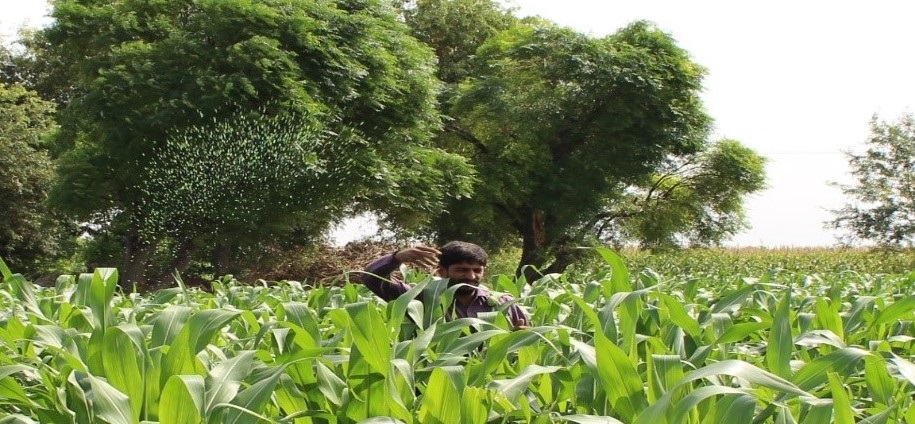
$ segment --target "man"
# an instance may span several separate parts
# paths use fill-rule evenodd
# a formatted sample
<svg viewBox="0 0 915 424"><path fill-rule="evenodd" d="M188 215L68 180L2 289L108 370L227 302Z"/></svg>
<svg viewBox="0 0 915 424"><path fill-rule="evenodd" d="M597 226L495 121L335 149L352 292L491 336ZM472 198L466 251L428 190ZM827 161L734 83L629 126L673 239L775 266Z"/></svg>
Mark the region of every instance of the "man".
<svg viewBox="0 0 915 424"><path fill-rule="evenodd" d="M440 251L431 247L419 245L381 257L367 267L362 278L363 284L378 296L386 301L395 299L409 290L410 286L400 281L394 280L390 282L384 280L403 263L411 264L420 268L437 268L436 273L439 277L450 279L448 285L467 284L456 289L452 309L445 315L450 317L452 313L459 318L476 317L479 313L492 311L500 305L513 301L513 297L507 294L494 295L484 287L479 286L484 273L488 258L487 254L481 247L471 243L456 241L452 241L443 246ZM512 303L505 311L507 317L516 329L526 328L529 323L521 308Z"/></svg>

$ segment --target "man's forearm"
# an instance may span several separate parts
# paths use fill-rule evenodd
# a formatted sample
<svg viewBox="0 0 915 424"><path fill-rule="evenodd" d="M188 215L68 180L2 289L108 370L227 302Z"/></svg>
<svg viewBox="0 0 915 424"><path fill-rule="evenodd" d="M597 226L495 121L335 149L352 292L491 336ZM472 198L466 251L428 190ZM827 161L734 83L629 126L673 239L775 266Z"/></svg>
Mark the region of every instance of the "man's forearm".
<svg viewBox="0 0 915 424"><path fill-rule="evenodd" d="M399 281L387 281L390 277L391 273L399 267L401 263L394 257L394 254L388 254L376 260L366 267L362 276L362 282L366 287L378 296L386 301L392 300L409 290L409 286Z"/></svg>

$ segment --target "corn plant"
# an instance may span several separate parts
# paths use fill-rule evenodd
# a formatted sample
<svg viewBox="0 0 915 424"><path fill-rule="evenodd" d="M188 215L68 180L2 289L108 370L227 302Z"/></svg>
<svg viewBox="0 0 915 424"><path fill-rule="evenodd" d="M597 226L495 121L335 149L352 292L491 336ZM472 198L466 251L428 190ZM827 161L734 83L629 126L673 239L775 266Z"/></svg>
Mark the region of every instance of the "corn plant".
<svg viewBox="0 0 915 424"><path fill-rule="evenodd" d="M403 270L414 289L392 302L382 302L358 284L313 287L293 281L244 285L229 277L212 282L210 292L180 286L146 294L121 292L115 269L98 269L90 274L60 277L53 288L33 285L0 262L4 287L0 311L0 417L4 422L207 423L455 423L561 422L582 423L880 423L915 422L915 366L912 362L915 274L833 274L767 273L761 276L688 273L667 275L647 269L633 275L615 252L598 248L603 264L591 270L547 275L533 282L499 276L489 281L492 289L512 294L531 317L532 327L515 332L500 311L450 321L445 315L455 290L428 275Z"/></svg>

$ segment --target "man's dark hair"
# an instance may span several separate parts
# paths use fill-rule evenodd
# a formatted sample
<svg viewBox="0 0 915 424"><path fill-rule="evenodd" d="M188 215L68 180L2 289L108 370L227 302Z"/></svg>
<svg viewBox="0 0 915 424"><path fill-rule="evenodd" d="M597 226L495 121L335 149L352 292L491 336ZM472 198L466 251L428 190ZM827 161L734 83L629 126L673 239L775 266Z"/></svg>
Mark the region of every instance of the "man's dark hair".
<svg viewBox="0 0 915 424"><path fill-rule="evenodd" d="M446 268L454 264L465 262L477 264L485 266L487 264L488 256L484 249L475 244L461 241L451 241L440 248L439 266Z"/></svg>

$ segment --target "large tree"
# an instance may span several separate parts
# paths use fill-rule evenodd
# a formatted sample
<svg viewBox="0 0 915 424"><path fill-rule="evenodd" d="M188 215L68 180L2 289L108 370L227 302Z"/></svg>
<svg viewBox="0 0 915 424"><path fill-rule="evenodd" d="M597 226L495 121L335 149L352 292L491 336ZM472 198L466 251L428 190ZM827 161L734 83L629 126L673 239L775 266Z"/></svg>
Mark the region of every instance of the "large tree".
<svg viewBox="0 0 915 424"><path fill-rule="evenodd" d="M65 63L71 63L74 56L79 53L69 52L69 57L60 57L56 54L52 54L49 43L43 33L37 30L28 28L21 28L16 39L9 42L0 43L0 82L19 85L38 94L42 99L50 101L56 104L57 109L63 109L72 95L74 89L72 77L72 69ZM59 153L49 144L50 154Z"/></svg>
<svg viewBox="0 0 915 424"><path fill-rule="evenodd" d="M705 112L699 97L704 70L666 34L646 22L636 22L607 37L595 38L537 20L501 32L476 51L477 63L474 75L464 81L447 113L456 120L452 130L440 138L443 146L469 156L477 169L480 181L472 197L453 202L436 225L442 238L475 238L494 248L522 241L521 265L536 265L544 272L561 271L574 259L579 245L609 234L626 235L655 245L672 240L676 234L711 243L741 227L740 196L762 188L762 158L732 140L713 150L708 138L711 119ZM662 230L654 223L626 224L622 218L640 218L645 212L664 216L665 207L681 216Z"/></svg>
<svg viewBox="0 0 915 424"><path fill-rule="evenodd" d="M249 119L295 117L342 153L325 159L346 164L345 183L329 193L325 201L313 205L298 203L303 209L295 216L314 216L307 228L327 226L327 204L350 205L354 202L379 209L389 205L388 194L407 195L412 187L433 190L425 195L429 210L449 191L438 189L435 172L421 172L448 164L450 170L460 170L460 160L424 144L439 124L432 51L411 37L388 1L202 0L168 0L157 2L126 0L99 2L60 0L54 4L54 23L40 34L47 43L47 59L68 70L74 87L62 114L59 146L67 150L61 159L60 180L53 194L57 204L76 218L124 232L127 262L126 279L137 279L159 240L144 238L139 223L150 222L145 179L157 165L155 158L168 150L168 144L180 139L204 145L217 142L213 138L181 136L241 116ZM265 181L263 190L287 190L290 186L281 182ZM300 147L318 145L293 137L286 138ZM239 137L227 143L260 142L257 138ZM220 239L231 243L236 235L225 230ZM390 216L409 215L400 208L392 208ZM297 195L288 190L272 198ZM297 184L295 190L304 190L309 184ZM223 148L213 144L214 154ZM265 231L263 239L276 235Z"/></svg>
<svg viewBox="0 0 915 424"><path fill-rule="evenodd" d="M664 163L650 176L642 182L627 187L623 198L606 205L604 210L585 223L584 228L596 228L597 239L616 245L636 242L643 248L656 249L676 248L684 245L697 246L715 245L747 227L743 204L745 195L764 189L765 183L765 159L735 140L724 139L712 143L702 151L692 155L672 158Z"/></svg>
<svg viewBox="0 0 915 424"><path fill-rule="evenodd" d="M491 0L415 0L405 2L404 12L405 20L415 37L434 49L438 58L437 76L448 85L453 85L472 75L476 50L491 37L519 22L510 10Z"/></svg>
<svg viewBox="0 0 915 424"><path fill-rule="evenodd" d="M869 241L885 247L912 247L915 242L915 115L906 114L893 123L882 121L875 117L871 121L871 133L866 142L867 150L860 155L848 151L847 156L854 180L854 184L837 184L850 201L840 209L831 211L836 217L826 225L844 233L844 242L851 243L857 241Z"/></svg>
<svg viewBox="0 0 915 424"><path fill-rule="evenodd" d="M0 196L3 200L0 205L0 257L18 269L34 271L35 262L53 256L59 251L61 238L67 234L61 231L63 227L52 216L45 203L53 178L53 165L45 145L46 140L55 127L53 115L54 104L41 100L37 94L19 86L0 83L0 171Z"/></svg>

